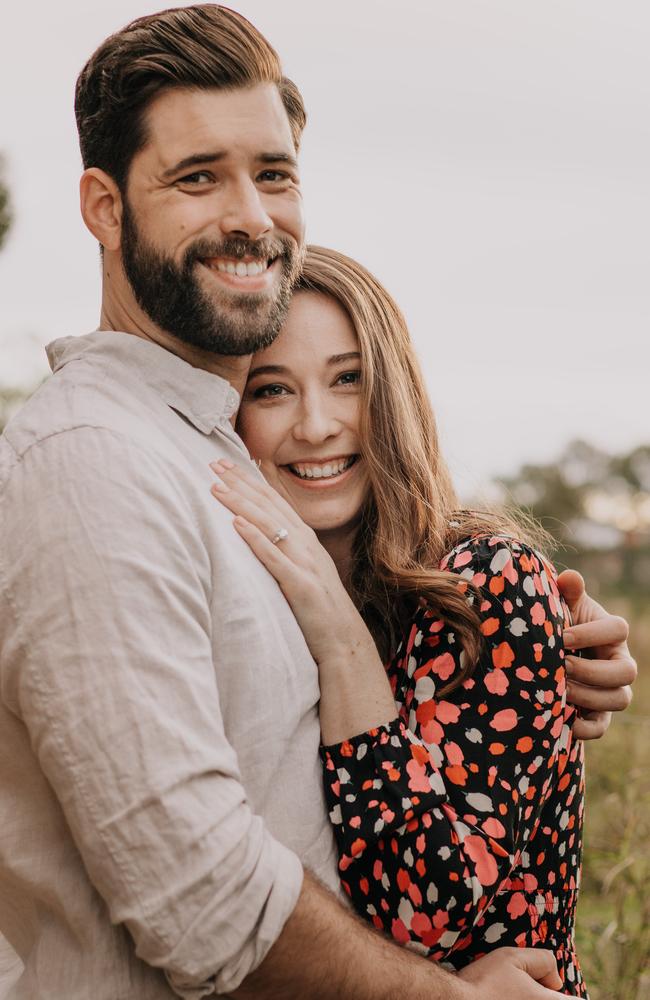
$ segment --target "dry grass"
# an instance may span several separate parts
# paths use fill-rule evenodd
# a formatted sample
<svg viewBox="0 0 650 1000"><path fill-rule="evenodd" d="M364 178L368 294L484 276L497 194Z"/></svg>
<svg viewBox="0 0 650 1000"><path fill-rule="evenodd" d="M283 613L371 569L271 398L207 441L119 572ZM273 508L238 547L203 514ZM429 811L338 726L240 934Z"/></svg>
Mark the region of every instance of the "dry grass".
<svg viewBox="0 0 650 1000"><path fill-rule="evenodd" d="M650 1000L650 621L632 620L633 651L638 660L640 673L632 707L621 718L616 718L604 740L587 746L587 807L583 882L577 918L578 949L592 1000Z"/></svg>

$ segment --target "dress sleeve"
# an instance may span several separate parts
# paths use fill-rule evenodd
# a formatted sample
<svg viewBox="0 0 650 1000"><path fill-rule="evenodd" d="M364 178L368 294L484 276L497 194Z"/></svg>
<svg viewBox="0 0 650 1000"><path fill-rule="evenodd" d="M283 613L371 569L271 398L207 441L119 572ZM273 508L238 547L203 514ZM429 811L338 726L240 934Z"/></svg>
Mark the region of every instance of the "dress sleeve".
<svg viewBox="0 0 650 1000"><path fill-rule="evenodd" d="M534 551L511 539L487 537L461 543L441 565L479 586L481 597L474 599L482 621L483 651L471 677L444 698L436 694L461 671L463 652L452 630L428 607L418 608L390 670L401 717L390 725L322 750L326 794L339 850L341 879L357 910L403 943L412 942L439 961L462 942L520 858L536 826L542 806L556 788L570 735L573 710L567 705L562 634L564 614L553 570Z"/></svg>

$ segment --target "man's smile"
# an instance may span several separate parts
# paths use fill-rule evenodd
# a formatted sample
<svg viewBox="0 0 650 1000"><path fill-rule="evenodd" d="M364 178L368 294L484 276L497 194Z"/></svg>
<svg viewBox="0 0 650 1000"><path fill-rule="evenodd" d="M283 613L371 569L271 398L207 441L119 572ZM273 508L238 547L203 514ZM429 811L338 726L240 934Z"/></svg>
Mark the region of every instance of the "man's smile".
<svg viewBox="0 0 650 1000"><path fill-rule="evenodd" d="M281 258L277 257L267 259L255 259L251 257L240 259L236 259L228 257L216 257L204 258L200 262L217 280L231 288L250 291L260 291L266 289L272 284L275 275L279 268L278 262Z"/></svg>

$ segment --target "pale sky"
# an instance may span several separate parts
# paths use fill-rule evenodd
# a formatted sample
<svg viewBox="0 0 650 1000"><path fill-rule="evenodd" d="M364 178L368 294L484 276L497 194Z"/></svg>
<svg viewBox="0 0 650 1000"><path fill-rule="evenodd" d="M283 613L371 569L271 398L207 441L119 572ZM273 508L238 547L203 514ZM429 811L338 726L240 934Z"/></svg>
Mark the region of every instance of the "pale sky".
<svg viewBox="0 0 650 1000"><path fill-rule="evenodd" d="M301 159L310 241L338 248L362 261L383 281L407 315L440 424L444 449L463 493L469 493L493 474L512 472L522 461L551 461L572 437L581 436L606 449L623 450L650 440L650 6L646 0L416 0L330 0L325 5L298 0L231 0L270 40L303 93L310 116ZM59 336L84 334L97 326L100 289L97 249L80 220L76 195L80 164L72 108L74 80L84 61L107 34L157 5L133 0L36 0L4 9L0 58L0 144L14 201L16 225L0 260L0 383L29 384L46 371L42 345Z"/></svg>

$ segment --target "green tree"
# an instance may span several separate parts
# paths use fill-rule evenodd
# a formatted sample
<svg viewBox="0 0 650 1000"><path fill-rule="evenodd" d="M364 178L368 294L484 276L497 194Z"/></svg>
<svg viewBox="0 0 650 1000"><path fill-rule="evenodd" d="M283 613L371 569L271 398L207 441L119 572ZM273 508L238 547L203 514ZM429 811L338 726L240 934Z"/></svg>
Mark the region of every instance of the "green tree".
<svg viewBox="0 0 650 1000"><path fill-rule="evenodd" d="M589 580L591 592L604 596L624 595L636 602L647 602L650 592L650 445L642 445L623 455L611 455L583 441L573 441L555 461L546 465L524 465L515 476L498 481L503 499L532 513L559 543L560 551L555 554L556 565L568 564L582 571Z"/></svg>
<svg viewBox="0 0 650 1000"><path fill-rule="evenodd" d="M4 243L12 222L12 215L11 206L8 188L0 176L0 249ZM0 158L0 169L2 166L2 161Z"/></svg>

